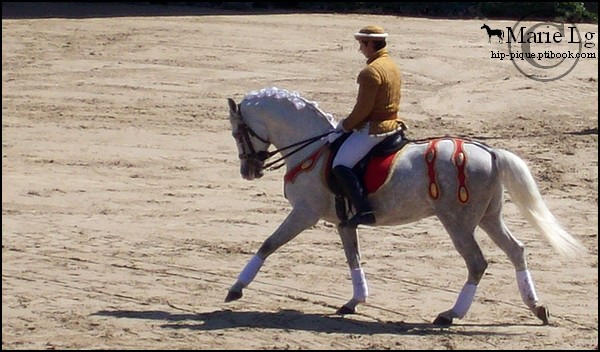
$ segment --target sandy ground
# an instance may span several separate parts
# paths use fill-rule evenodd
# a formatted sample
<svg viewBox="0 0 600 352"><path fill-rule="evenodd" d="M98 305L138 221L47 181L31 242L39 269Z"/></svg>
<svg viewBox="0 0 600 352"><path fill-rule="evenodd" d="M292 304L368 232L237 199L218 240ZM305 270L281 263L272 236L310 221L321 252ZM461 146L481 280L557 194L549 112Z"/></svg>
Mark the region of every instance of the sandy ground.
<svg viewBox="0 0 600 352"><path fill-rule="evenodd" d="M479 20L436 20L367 15L253 15L213 14L204 16L2 20L2 349L592 349L598 347L598 59L580 60L574 70L560 80L544 83L524 77L509 60L491 59L491 51L508 52L506 44L489 43ZM226 98L240 99L249 91L271 86L297 91L340 119L350 111L356 94L355 76L365 63L351 34L371 22L382 25L391 33L390 48L404 75L402 113L414 138L449 134L477 137L492 145L510 149L526 159L552 212L590 252L577 258L559 258L547 242L530 227L507 198L505 210L506 223L527 248L527 256L540 299L550 307L551 324L545 327L522 305L508 258L480 231L477 237L490 264L469 314L449 328L429 325L438 313L451 307L466 277L466 268L439 222L433 218L398 227L360 229L364 265L372 295L356 316L339 317L333 314L353 293L339 237L331 223L320 222L272 255L240 301L223 303L226 292L253 253L281 222L290 208L282 193L284 169L267 173L262 179L250 182L240 178L236 147L229 128ZM597 25L578 25L579 30L597 32ZM512 22L494 21L496 27L513 26Z"/></svg>

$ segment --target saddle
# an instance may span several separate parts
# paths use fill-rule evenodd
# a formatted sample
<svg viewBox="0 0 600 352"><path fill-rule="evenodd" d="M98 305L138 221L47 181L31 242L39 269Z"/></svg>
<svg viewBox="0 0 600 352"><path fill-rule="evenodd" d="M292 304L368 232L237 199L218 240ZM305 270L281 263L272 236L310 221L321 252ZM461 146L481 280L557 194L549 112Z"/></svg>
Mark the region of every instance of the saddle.
<svg viewBox="0 0 600 352"><path fill-rule="evenodd" d="M368 194L377 190L385 181L389 172L389 168L395 154L403 148L410 141L405 138L403 129L389 136L372 148L370 152L357 163L353 170L362 183L364 192ZM328 161L325 175L329 189L336 195L336 211L339 218L343 221L348 219L348 212L351 203L346 198L342 189L333 176L331 170L331 165L339 149L346 139L350 136L351 132L348 132L336 139L334 143L329 146L331 153Z"/></svg>

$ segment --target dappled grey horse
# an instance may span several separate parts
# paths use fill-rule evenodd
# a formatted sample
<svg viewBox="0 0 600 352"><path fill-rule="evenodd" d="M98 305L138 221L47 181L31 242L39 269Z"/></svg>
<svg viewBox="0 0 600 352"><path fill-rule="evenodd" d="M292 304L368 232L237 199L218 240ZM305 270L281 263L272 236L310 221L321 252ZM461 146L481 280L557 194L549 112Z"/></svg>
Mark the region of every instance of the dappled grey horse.
<svg viewBox="0 0 600 352"><path fill-rule="evenodd" d="M517 284L523 301L533 314L547 324L549 315L545 306L539 302L527 264L523 244L512 235L502 219L503 191L507 189L512 200L532 226L562 255L575 254L585 250L580 243L561 227L547 207L525 162L510 151L492 148L473 140L445 137L410 142L393 155L379 185L369 194L376 216L376 223L372 226L405 224L436 215L447 231L455 247L466 263L468 275L453 307L438 314L433 323L443 325L451 324L454 318L463 318L469 309L488 264L475 238L476 227L483 229L508 257L515 269ZM316 103L307 100L296 93L274 87L248 93L240 104L228 98L232 131L238 148L242 177L250 181L261 177L265 169L279 162L285 164L284 191L292 209L280 226L269 236L243 269L225 298L226 302L241 299L244 288L251 283L268 257L303 231L314 225L321 219L338 224L337 228L345 251L353 287L353 297L338 310L339 314L355 313L357 305L366 301L368 294L367 280L360 264L360 253L356 227L346 226L341 223L336 208L336 196L326 180L332 152L325 136L335 128L336 121L317 107ZM279 160L267 161L276 154L283 155ZM269 152L270 145L277 149Z"/></svg>

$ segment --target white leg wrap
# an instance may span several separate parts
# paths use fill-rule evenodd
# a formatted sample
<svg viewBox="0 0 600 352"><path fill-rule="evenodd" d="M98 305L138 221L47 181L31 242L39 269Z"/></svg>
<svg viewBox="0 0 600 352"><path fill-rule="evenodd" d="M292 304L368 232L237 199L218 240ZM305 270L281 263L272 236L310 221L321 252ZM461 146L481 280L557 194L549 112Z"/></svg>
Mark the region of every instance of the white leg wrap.
<svg viewBox="0 0 600 352"><path fill-rule="evenodd" d="M475 294L477 289L477 285L465 283L458 297L452 310L456 315L457 317L462 319L468 311L474 299Z"/></svg>
<svg viewBox="0 0 600 352"><path fill-rule="evenodd" d="M353 287L353 299L354 299L360 302L365 302L368 295L368 289L366 280L364 272L362 268L356 269L351 269L351 276Z"/></svg>
<svg viewBox="0 0 600 352"><path fill-rule="evenodd" d="M238 281L242 283L244 287L248 286L253 280L265 261L256 255L254 255L251 259L246 265L238 277Z"/></svg>
<svg viewBox="0 0 600 352"><path fill-rule="evenodd" d="M530 309L534 308L538 302L538 299L530 273L527 269L524 271L517 271L516 274L517 282L520 294L523 301Z"/></svg>

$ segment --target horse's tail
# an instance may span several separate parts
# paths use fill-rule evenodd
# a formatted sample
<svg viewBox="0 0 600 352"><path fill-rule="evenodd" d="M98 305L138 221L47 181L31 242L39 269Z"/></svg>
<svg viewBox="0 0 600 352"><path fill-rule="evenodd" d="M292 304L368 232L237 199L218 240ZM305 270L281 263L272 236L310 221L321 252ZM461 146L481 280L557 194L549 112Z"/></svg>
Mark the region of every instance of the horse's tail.
<svg viewBox="0 0 600 352"><path fill-rule="evenodd" d="M547 207L543 200L535 181L528 167L524 161L514 154L506 150L499 150L497 149L493 151L496 154L500 173L503 185L507 188L512 200L518 207L526 219L542 234L543 234L553 247L562 255L575 255L586 251L585 247L581 244L561 226Z"/></svg>

